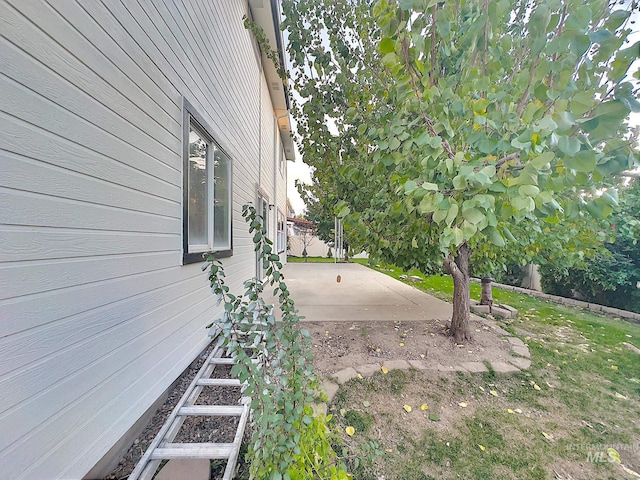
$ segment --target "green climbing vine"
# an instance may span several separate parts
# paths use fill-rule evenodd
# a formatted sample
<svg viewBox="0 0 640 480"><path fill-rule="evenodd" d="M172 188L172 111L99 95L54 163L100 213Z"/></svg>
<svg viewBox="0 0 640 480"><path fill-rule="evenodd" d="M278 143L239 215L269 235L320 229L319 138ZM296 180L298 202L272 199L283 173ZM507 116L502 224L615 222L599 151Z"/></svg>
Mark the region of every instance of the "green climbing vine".
<svg viewBox="0 0 640 480"><path fill-rule="evenodd" d="M225 272L221 262L208 254L203 270L209 269L209 278L213 292L224 306L221 318L209 326L215 325L220 331L218 341L236 361L231 372L246 384L245 395L251 397L252 421L252 434L249 446L250 479L297 480L324 479L339 480L352 478L340 464L331 446L331 433L327 426L330 417L313 413L312 404L318 399L316 378L311 361L310 334L297 326L300 319L281 272L282 265L269 240L260 217L253 206L244 205L243 216L249 225L256 251L269 279L268 285L273 286L282 318L277 317L274 306L266 304L262 296L265 285L256 277L244 282L244 293L236 297L225 283Z"/></svg>

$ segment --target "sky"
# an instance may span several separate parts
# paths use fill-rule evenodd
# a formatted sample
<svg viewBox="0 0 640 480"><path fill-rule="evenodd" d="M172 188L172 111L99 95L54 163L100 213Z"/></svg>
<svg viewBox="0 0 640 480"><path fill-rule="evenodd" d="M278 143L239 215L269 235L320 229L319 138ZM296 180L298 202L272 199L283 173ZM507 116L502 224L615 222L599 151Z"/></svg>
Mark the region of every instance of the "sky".
<svg viewBox="0 0 640 480"><path fill-rule="evenodd" d="M288 162L287 175L287 196L296 214L303 214L306 207L295 186L296 179L303 183L311 184L311 168L303 162L302 156L298 150L297 145L295 145L295 162ZM640 12L637 11L632 13L632 18L635 17L636 23L632 26L635 30L630 36L631 44L640 39ZM640 126L640 113L632 113L630 119L631 125ZM295 138L296 125L295 118L291 117L292 132ZM283 35L285 43L287 42L287 32L284 30ZM290 69L291 63L288 57L286 60ZM630 70L634 72L636 63ZM294 90L293 95L297 95Z"/></svg>

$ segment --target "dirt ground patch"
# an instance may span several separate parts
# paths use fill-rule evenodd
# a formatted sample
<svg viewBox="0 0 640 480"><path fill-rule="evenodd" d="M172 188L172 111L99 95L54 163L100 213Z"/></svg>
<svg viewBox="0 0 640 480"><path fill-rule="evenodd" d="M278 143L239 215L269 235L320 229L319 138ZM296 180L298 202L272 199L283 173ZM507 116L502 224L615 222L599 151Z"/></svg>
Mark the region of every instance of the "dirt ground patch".
<svg viewBox="0 0 640 480"><path fill-rule="evenodd" d="M311 333L315 368L326 378L344 368L372 364L384 365L389 360L420 360L429 367L425 370L392 370L385 374L379 371L369 378L353 378L342 386L329 405L329 410L342 432L348 425L356 428L353 436L342 435L345 446L343 457L363 455L365 459L355 467L350 465L355 477L362 480L509 479L548 479L635 478L620 466L608 463L606 448L591 444L607 442L594 440L585 446L584 430L598 429L581 421L582 412L566 406L568 393L557 392L558 382L551 373L556 370L549 364L539 372L525 370L508 375L454 371L451 367L468 362L507 362L512 358L506 332L499 327L501 323L490 319L475 318L472 323L473 341L457 346L447 335L443 321L306 322L302 325ZM576 338L560 329L558 342L565 342L582 352L583 338ZM629 467L637 470L637 450L620 450L621 459ZM536 337L532 332L520 330L524 339Z"/></svg>
<svg viewBox="0 0 640 480"><path fill-rule="evenodd" d="M462 344L456 344L446 334L444 322L436 320L430 321L387 321L365 322L304 322L303 327L309 330L312 338L314 364L317 370L324 375L334 373L344 368L376 363L381 364L388 360L420 360L429 366L453 367L465 362L501 361L506 362L511 358L509 342L499 333L501 330L495 321L479 318L471 320L471 329L474 337L473 341Z"/></svg>

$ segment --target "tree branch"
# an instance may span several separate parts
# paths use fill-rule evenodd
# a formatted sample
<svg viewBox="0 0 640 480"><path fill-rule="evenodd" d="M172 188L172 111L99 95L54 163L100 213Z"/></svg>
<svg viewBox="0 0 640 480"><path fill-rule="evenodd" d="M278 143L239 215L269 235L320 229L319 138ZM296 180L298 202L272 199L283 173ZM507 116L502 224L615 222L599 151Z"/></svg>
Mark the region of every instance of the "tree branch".
<svg viewBox="0 0 640 480"><path fill-rule="evenodd" d="M501 165L514 159L519 160L520 153L518 152L514 152L503 157L498 160L497 159L496 165L495 163L496 168L500 167Z"/></svg>
<svg viewBox="0 0 640 480"><path fill-rule="evenodd" d="M419 102L421 98L420 91L416 83L416 79L414 75L414 71L409 61L408 48L407 40L405 35L402 35L400 40L402 48L401 50L406 70L413 90ZM433 123L422 108L423 107L419 107L420 114L428 129L429 133L433 136L439 136L435 130ZM442 138L442 144L449 158L454 158L455 155L447 139Z"/></svg>

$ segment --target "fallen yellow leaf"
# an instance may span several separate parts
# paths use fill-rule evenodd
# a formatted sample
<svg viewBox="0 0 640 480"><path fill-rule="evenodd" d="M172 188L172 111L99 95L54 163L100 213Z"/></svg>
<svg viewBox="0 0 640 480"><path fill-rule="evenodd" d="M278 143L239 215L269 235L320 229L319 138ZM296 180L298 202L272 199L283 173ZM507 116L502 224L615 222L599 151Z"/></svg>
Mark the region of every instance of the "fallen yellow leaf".
<svg viewBox="0 0 640 480"><path fill-rule="evenodd" d="M410 412L412 411L412 407L406 404L403 407L406 412Z"/></svg>
<svg viewBox="0 0 640 480"><path fill-rule="evenodd" d="M406 345L402 342L400 342L399 345L400 347L404 347Z"/></svg>
<svg viewBox="0 0 640 480"><path fill-rule="evenodd" d="M618 398L623 399L627 399L627 397L617 392L615 392L615 396Z"/></svg>
<svg viewBox="0 0 640 480"><path fill-rule="evenodd" d="M540 391L541 389L538 385L534 383L533 388L536 390Z"/></svg>
<svg viewBox="0 0 640 480"><path fill-rule="evenodd" d="M478 444L478 448L479 447L481 451L485 451L486 450L485 446L484 446L480 444Z"/></svg>
<svg viewBox="0 0 640 480"><path fill-rule="evenodd" d="M421 404L420 409L423 410L423 411L428 409L428 405L426 403L422 403L424 404Z"/></svg>
<svg viewBox="0 0 640 480"><path fill-rule="evenodd" d="M458 405L463 408L466 408L468 406L467 402L459 402Z"/></svg>
<svg viewBox="0 0 640 480"><path fill-rule="evenodd" d="M514 410L513 410L509 408L508 410L507 408L507 412L511 414L515 414Z"/></svg>
<svg viewBox="0 0 640 480"><path fill-rule="evenodd" d="M611 365L611 369L614 370L618 370L618 366L614 365Z"/></svg>
<svg viewBox="0 0 640 480"><path fill-rule="evenodd" d="M554 438L552 434L549 434L543 431L541 432L544 437L548 440L553 440L553 438Z"/></svg>
<svg viewBox="0 0 640 480"><path fill-rule="evenodd" d="M496 390L490 390L490 392L489 393L494 396L497 397L498 397L498 394Z"/></svg>
<svg viewBox="0 0 640 480"><path fill-rule="evenodd" d="M382 365L381 368L381 370L383 374L387 374L388 372L388 368L386 366Z"/></svg>
<svg viewBox="0 0 640 480"><path fill-rule="evenodd" d="M358 380L359 379L363 379L363 377L359 372L357 375Z"/></svg>
<svg viewBox="0 0 640 480"><path fill-rule="evenodd" d="M350 436L353 436L355 432L355 428L352 426L348 426L345 428L345 432Z"/></svg>
<svg viewBox="0 0 640 480"><path fill-rule="evenodd" d="M420 354L420 356L421 358L425 358L425 354Z"/></svg>
<svg viewBox="0 0 640 480"><path fill-rule="evenodd" d="M516 413L521 414L522 412L523 411L519 408L518 408L514 410Z"/></svg>
<svg viewBox="0 0 640 480"><path fill-rule="evenodd" d="M479 389L484 392L486 390L481 386L479 386Z"/></svg>

